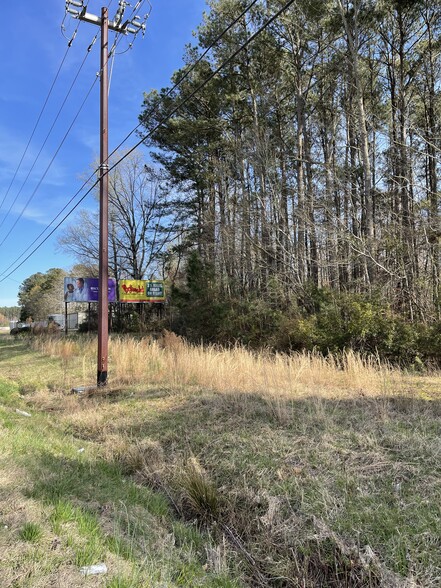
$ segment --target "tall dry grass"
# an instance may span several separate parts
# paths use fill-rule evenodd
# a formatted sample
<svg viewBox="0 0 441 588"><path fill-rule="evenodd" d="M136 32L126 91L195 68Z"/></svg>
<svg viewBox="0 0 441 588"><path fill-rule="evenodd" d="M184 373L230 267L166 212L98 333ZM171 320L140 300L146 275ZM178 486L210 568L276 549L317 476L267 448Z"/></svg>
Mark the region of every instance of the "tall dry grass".
<svg viewBox="0 0 441 588"><path fill-rule="evenodd" d="M351 351L344 352L340 356L330 355L325 357L317 353L307 352L291 354L276 354L264 351L259 353L250 351L240 346L228 349L217 346L203 346L191 345L172 333L167 332L158 340L111 336L109 343L109 381L113 386L150 384L180 389L190 386L228 393L256 393L269 396L296 397L312 394L325 397L389 395L403 390L404 373L373 357L363 357ZM93 380L95 375L96 338L86 337L81 340L72 341L60 339L36 339L34 346L39 351L61 359L64 366L74 358L81 363L84 377Z"/></svg>

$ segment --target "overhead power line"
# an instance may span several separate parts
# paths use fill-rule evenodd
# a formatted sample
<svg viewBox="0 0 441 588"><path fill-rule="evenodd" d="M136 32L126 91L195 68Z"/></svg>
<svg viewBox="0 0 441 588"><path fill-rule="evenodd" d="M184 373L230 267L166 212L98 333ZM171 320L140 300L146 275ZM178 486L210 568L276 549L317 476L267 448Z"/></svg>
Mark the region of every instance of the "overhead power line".
<svg viewBox="0 0 441 588"><path fill-rule="evenodd" d="M67 11L61 25L61 30L63 35L68 40L67 49L62 59L44 102L25 148L13 176L0 205L0 212L16 178L25 157L27 153L33 138L49 100L71 47L82 22L79 20L69 40L64 33L65 29L64 23L67 15ZM25 180L11 205L0 224L0 229L11 211L26 183L29 178L32 171L43 148L59 117L67 99L70 94L87 57L97 39L97 35L95 35L92 41L88 46L85 58L80 67L58 113L32 166L27 175ZM113 1L109 1L108 7L109 9ZM145 0L141 0L141 4ZM14 226L18 223L18 219Z"/></svg>
<svg viewBox="0 0 441 588"><path fill-rule="evenodd" d="M174 85L166 94L168 96L184 81L204 58L231 29L245 16L259 0L253 0L227 27L223 29L204 51L200 56L186 71ZM98 170L96 170L81 187L57 215L18 258L0 274L0 278L5 273L31 249L31 248L44 234L47 230L57 219L67 207L78 195ZM109 157L115 154L134 132L136 132L141 125L140 122L119 144L111 153ZM119 34L117 34L113 45L110 52L111 53ZM138 2L132 13L139 7L140 2ZM154 112L154 108L146 115L149 116ZM76 208L75 206L71 212Z"/></svg>
<svg viewBox="0 0 441 588"><path fill-rule="evenodd" d="M32 200L46 176L50 169L57 155L69 134L74 125L86 102L98 78L96 77L89 89L79 108L66 132L63 137L49 163L44 172L37 185L26 202L19 215L13 224L8 232L0 243L0 247L1 247L13 230L17 224Z"/></svg>
<svg viewBox="0 0 441 588"><path fill-rule="evenodd" d="M260 34L269 26L295 2L295 0L288 0L288 2L282 7L258 29L234 52L184 99L165 116L161 119L153 129L141 137L141 139L116 162L110 166L107 173L113 170L137 148L154 134L158 128L168 120L203 88L244 49ZM97 180L71 209L42 241L17 265L6 275L0 279L0 283L4 281L15 272L45 243L84 200L96 186L100 180ZM17 263L24 254L23 252L0 276L5 274L11 267ZM138 125L127 137L134 133L140 125ZM226 30L228 30L235 25L231 24ZM44 231L35 239L38 240L44 232ZM256 3L257 0L254 0L250 6ZM242 16L249 10L245 10L241 16ZM72 199L81 191L81 188ZM186 78L182 78L179 83L180 83ZM109 157L116 152L114 150Z"/></svg>
<svg viewBox="0 0 441 588"><path fill-rule="evenodd" d="M193 63L173 86L166 92L165 97L170 96L180 85L184 81L185 81L194 70L205 57L228 32L244 17L259 0L252 0L252 2L216 37L204 51L197 60ZM123 139L110 155L111 156L120 149L120 148L142 125L141 121L135 128L131 130L129 134ZM154 111L154 108L145 115L150 116Z"/></svg>
<svg viewBox="0 0 441 588"><path fill-rule="evenodd" d="M80 23L79 22L72 36L68 43L65 53L61 61L55 76L38 116L28 141L13 176L0 205L0 210L1 210L6 199L15 180L22 163L26 155L37 128L47 105L62 68L64 64L75 37L79 28Z"/></svg>
<svg viewBox="0 0 441 588"><path fill-rule="evenodd" d="M56 231L64 222L85 199L99 183L99 178L94 183L80 199L41 242L13 269L6 275L0 279L0 283L4 281L19 269L26 261L32 257L36 252ZM32 246L41 237L43 233L40 234L22 255L13 262L1 275L5 274ZM84 186L84 183L83 185L72 198L70 202L80 193ZM62 210L57 217L61 215ZM45 231L50 226L49 224Z"/></svg>
<svg viewBox="0 0 441 588"><path fill-rule="evenodd" d="M20 188L5 215L0 223L0 229L8 217L24 188L41 154L56 124L67 101L76 83L80 73L95 42L97 38L96 34L88 48L81 64L60 107L44 140ZM26 206L14 224L14 227L25 211ZM5 240L5 238L0 244L0 247ZM95 79L92 85L96 82L96 77ZM90 93L90 89L88 93Z"/></svg>
<svg viewBox="0 0 441 588"><path fill-rule="evenodd" d="M294 0L287 0L289 1L270 18L256 31L231 55L219 66L184 99L156 124L156 126L146 135L142 136L140 140L131 148L115 163L109 167L108 172L112 171L118 165L135 150L146 140L151 137L154 133L159 128L187 103L192 98L216 76L227 65L260 34L282 14L296 1ZM136 127L139 128L140 124Z"/></svg>

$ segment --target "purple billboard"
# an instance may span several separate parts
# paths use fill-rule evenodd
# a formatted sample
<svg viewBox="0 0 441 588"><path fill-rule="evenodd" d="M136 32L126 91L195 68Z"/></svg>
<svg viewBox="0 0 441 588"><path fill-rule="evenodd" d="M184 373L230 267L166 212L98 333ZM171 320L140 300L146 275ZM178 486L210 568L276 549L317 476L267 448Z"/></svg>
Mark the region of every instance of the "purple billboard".
<svg viewBox="0 0 441 588"><path fill-rule="evenodd" d="M64 277L64 298L65 302L98 302L99 290L99 278L68 277ZM114 279L108 279L108 302L116 302L116 285Z"/></svg>

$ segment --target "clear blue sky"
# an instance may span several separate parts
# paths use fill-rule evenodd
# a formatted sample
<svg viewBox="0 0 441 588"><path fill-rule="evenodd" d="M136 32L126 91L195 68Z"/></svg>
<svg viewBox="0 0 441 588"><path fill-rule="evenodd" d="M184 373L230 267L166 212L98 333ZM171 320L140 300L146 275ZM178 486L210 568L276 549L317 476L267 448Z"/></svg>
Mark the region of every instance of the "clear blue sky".
<svg viewBox="0 0 441 588"><path fill-rule="evenodd" d="M95 85L70 132L59 150L64 137L77 114L99 70L99 38L88 56L75 84L54 125L54 121L87 52L87 48L100 27L84 22L80 23L77 36L70 49L23 161L19 164L67 48L67 41L61 33L61 26L65 13L65 0L22 0L18 2L4 2L2 8L2 33L0 37L0 203L4 200L0 211L0 274L0 306L16 304L19 285L27 277L36 272L44 272L53 267L69 268L76 261L57 250L57 237L63 226L27 261L9 277L3 279L15 266L5 271L29 246L66 204L81 186L82 180L99 154L99 80ZM115 148L137 124L144 92L169 85L171 74L181 66L185 45L194 41L192 33L202 21L202 14L207 8L204 0L151 0L152 8L144 39L139 35L130 51L116 56L112 71L109 101L109 150ZM100 15L102 6L109 5L109 15L112 19L118 6L118 0L90 0L87 5L87 12ZM79 22L68 15L65 20L65 36L70 37ZM128 42L122 39L117 51L125 51ZM137 140L133 135L123 147L131 147ZM148 12L148 2L144 1L140 14ZM95 206L91 197L84 202L87 207ZM126 16L133 13L128 6Z"/></svg>

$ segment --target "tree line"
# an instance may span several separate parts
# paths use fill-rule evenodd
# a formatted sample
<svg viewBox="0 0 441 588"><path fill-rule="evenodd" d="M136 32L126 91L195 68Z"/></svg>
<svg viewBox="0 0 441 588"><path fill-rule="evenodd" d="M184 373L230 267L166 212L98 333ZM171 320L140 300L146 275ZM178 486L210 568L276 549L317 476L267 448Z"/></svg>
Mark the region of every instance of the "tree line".
<svg viewBox="0 0 441 588"><path fill-rule="evenodd" d="M440 110L440 3L426 0L327 0L299 0L239 53L218 75L191 97L194 90L284 4L278 0L260 1L223 37L177 89L164 88L146 95L140 120L151 135L148 143L176 193L175 214L186 225L185 242L213 271L213 277L223 297L272 296L275 281L280 298L304 297L310 286L344 292L379 294L398 312L414 321L440 319L440 224L439 220ZM175 73L171 82L177 81L225 26L236 18L247 4L242 0L210 0L210 10L198 30L198 45L187 49L185 68ZM185 104L155 130L160 120L185 100Z"/></svg>
<svg viewBox="0 0 441 588"><path fill-rule="evenodd" d="M146 93L140 116L140 135L151 152L148 166L136 151L111 172L109 191L109 236L110 268L115 278L166 278L172 290L170 321L175 330L197 340L261 342L282 349L306 348L335 349L350 346L395 357L414 358L423 347L425 356L434 357L430 342L438 341L441 321L439 176L441 159L440 99L441 47L441 4L439 0L298 0L268 26L268 19L286 4L280 0L259 0L244 14L246 0L208 0L209 8L196 32L196 44L186 47L183 67L172 75L170 86ZM97 268L97 218L84 211L59 241L84 267ZM236 18L238 22L220 35Z"/></svg>
<svg viewBox="0 0 441 588"><path fill-rule="evenodd" d="M20 308L17 306L0 306L0 326L9 326L9 322L17 320L20 314Z"/></svg>

